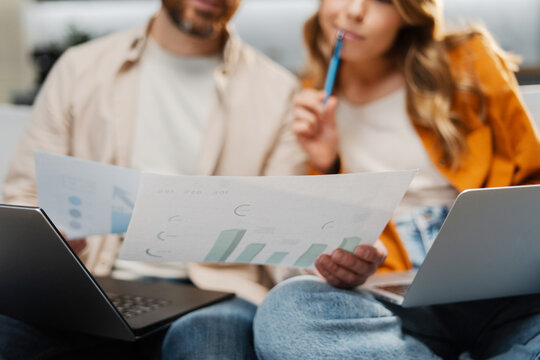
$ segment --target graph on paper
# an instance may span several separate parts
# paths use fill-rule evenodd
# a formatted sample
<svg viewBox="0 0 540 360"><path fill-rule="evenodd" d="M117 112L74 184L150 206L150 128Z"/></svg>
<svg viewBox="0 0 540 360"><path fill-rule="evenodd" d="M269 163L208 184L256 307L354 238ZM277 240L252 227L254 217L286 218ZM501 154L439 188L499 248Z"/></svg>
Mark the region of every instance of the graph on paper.
<svg viewBox="0 0 540 360"><path fill-rule="evenodd" d="M71 238L93 235L127 232L120 255L122 259L144 261L182 261L278 265L310 268L320 255L340 248L353 252L356 246L374 242L382 231L413 177L416 171L407 171L319 176L247 177L193 176L171 176L146 173L76 158L40 152L35 152L39 203L57 226Z"/></svg>
<svg viewBox="0 0 540 360"><path fill-rule="evenodd" d="M225 177L173 176L150 174L142 174L137 200L120 255L122 259L144 261L184 261L264 264L311 268L318 257L337 248L353 251L360 244L372 243L377 239L414 176L415 171L354 174L330 176L278 177Z"/></svg>
<svg viewBox="0 0 540 360"><path fill-rule="evenodd" d="M134 208L139 182L140 173L137 171L80 159L72 157L42 152L35 152L36 175L39 204L58 227L70 238L84 237L92 235L111 234L126 233Z"/></svg>

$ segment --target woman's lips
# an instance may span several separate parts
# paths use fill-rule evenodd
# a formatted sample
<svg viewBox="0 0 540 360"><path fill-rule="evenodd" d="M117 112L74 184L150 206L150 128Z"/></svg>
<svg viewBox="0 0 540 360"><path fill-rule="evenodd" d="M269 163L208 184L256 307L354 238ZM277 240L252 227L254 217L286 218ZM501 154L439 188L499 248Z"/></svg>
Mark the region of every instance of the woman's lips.
<svg viewBox="0 0 540 360"><path fill-rule="evenodd" d="M365 37L349 31L345 30L341 29L344 33L344 39L348 40L352 40L361 41L365 40Z"/></svg>

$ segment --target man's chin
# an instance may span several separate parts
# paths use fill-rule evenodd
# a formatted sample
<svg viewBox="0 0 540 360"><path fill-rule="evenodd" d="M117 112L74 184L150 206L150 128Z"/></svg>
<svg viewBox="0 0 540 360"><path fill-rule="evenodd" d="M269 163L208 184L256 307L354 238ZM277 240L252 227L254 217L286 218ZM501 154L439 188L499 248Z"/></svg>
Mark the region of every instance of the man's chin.
<svg viewBox="0 0 540 360"><path fill-rule="evenodd" d="M175 8L165 7L169 17L179 30L191 36L203 39L212 38L220 34L226 23L228 14L223 14L217 15L211 12L184 8Z"/></svg>
<svg viewBox="0 0 540 360"><path fill-rule="evenodd" d="M212 38L219 34L222 27L216 24L211 24L213 23L203 25L197 24L193 22L189 21L180 21L176 24L180 30L188 35L199 38L204 39Z"/></svg>

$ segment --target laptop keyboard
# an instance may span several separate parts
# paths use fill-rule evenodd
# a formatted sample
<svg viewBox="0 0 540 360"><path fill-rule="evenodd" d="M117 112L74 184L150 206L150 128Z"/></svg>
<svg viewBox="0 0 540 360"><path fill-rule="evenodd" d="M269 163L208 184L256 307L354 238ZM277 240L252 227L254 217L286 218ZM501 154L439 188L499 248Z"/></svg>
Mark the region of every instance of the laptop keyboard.
<svg viewBox="0 0 540 360"><path fill-rule="evenodd" d="M160 309L170 304L170 301L141 296L108 294L110 299L114 305L122 315L126 318L131 318L153 311Z"/></svg>
<svg viewBox="0 0 540 360"><path fill-rule="evenodd" d="M410 285L411 284L400 284L396 285L379 285L376 287L385 291L393 293L401 296L405 296Z"/></svg>

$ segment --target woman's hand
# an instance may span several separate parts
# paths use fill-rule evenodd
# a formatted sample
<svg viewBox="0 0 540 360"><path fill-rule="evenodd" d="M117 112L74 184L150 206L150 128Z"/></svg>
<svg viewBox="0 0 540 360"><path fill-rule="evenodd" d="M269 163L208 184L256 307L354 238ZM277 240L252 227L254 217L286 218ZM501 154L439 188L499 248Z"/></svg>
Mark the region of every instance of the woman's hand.
<svg viewBox="0 0 540 360"><path fill-rule="evenodd" d="M334 250L331 255L323 254L316 260L315 265L320 277L327 281L330 285L340 288L351 289L363 284L384 262L388 254L384 244L378 239L373 246L365 245L360 245L356 247L354 253L339 249Z"/></svg>
<svg viewBox="0 0 540 360"><path fill-rule="evenodd" d="M335 111L338 100L334 97L330 97L325 105L323 105L323 100L325 96L324 92L311 89L306 89L297 94L294 98L293 101L295 107L294 114L295 119L292 128L300 144L308 155L310 163L319 170L325 173L329 172L337 159L338 153L338 133L335 121Z"/></svg>

